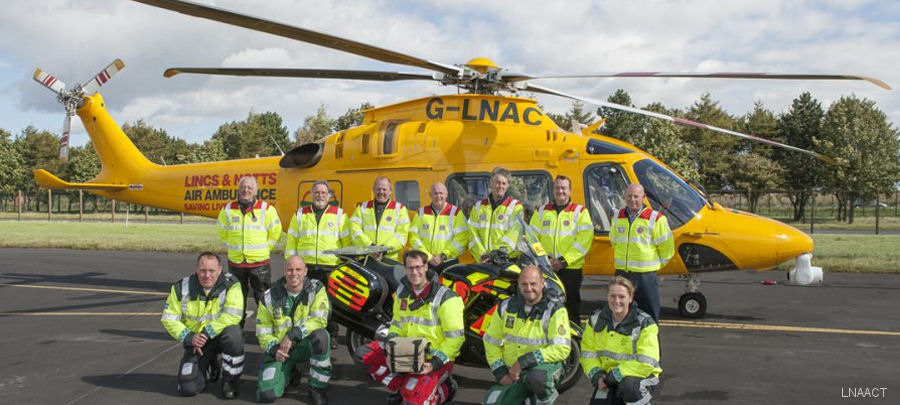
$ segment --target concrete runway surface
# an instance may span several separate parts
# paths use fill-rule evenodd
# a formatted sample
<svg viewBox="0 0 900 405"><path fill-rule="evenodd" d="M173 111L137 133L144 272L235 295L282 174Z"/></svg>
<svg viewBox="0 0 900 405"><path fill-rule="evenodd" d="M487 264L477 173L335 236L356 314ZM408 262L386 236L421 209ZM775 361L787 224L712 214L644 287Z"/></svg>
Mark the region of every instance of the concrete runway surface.
<svg viewBox="0 0 900 405"><path fill-rule="evenodd" d="M674 301L682 293L684 282L669 276L660 283L663 306L661 324L663 384L653 403L678 404L900 403L900 277L893 275L827 273L824 285L812 287L786 286L783 272L727 272L704 275L702 287L709 304L708 315L700 320L680 319ZM0 249L0 403L57 404L218 404L221 393L217 383L195 398L179 398L175 385L175 373L182 350L161 326L159 316L170 284L193 271L195 256L182 254L60 250L54 249ZM373 384L351 360L344 345L333 352L335 372L329 396L332 404L384 403L386 390ZM477 404L492 381L488 369L457 367L454 374L462 387L453 404ZM261 356L249 319L245 331L247 357L238 403L255 402L256 377ZM599 306L607 277L589 276L583 289L585 315ZM587 403L592 390L584 378L574 388L561 395L558 403ZM304 389L290 389L278 403L310 403ZM273 259L274 277L282 274L283 259ZM765 279L777 279L778 285L761 285Z"/></svg>

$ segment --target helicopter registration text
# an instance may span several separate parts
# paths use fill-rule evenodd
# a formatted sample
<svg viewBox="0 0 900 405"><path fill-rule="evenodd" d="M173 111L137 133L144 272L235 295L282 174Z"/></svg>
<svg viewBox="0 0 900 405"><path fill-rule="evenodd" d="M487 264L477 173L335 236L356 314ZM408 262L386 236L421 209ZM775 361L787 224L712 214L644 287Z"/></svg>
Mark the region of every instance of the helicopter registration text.
<svg viewBox="0 0 900 405"><path fill-rule="evenodd" d="M442 97L435 97L428 100L425 107L425 112L428 119L457 119L472 121L492 121L506 123L522 123L533 126L541 126L543 114L539 109L532 106L521 108L516 102L506 102L494 99L475 99L463 98L459 104L455 105L446 104ZM450 114L457 113L457 118Z"/></svg>

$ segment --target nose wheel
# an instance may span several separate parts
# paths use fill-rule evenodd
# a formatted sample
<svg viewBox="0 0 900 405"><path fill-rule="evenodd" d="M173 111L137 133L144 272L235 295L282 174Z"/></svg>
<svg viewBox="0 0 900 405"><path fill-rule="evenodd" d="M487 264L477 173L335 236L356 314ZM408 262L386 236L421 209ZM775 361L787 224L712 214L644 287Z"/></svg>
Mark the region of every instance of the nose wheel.
<svg viewBox="0 0 900 405"><path fill-rule="evenodd" d="M689 274L687 277L685 291L678 300L678 308L681 316L687 318L699 318L705 315L707 307L707 302L705 296L699 291L700 281L700 274Z"/></svg>

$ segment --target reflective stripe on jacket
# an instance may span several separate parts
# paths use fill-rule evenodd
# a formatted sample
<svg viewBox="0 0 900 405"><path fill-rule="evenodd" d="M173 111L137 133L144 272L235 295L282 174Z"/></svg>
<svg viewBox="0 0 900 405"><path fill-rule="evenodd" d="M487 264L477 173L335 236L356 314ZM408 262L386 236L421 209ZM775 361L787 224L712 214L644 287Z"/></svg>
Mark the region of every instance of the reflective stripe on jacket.
<svg viewBox="0 0 900 405"><path fill-rule="evenodd" d="M204 332L210 339L218 336L226 327L239 324L242 316L244 300L240 284L236 278L229 273L222 272L219 278L207 294L200 284L196 274L188 276L173 285L166 301L161 319L162 324L172 337L182 343L193 334Z"/></svg>
<svg viewBox="0 0 900 405"><path fill-rule="evenodd" d="M435 363L434 358L440 359L435 365L440 366L454 360L460 354L460 349L465 339L463 315L464 307L462 300L456 293L433 280L427 297L420 299L413 298L408 280L404 277L394 295L393 308L393 315L389 330L389 336L414 337L423 337L430 341L429 360Z"/></svg>
<svg viewBox="0 0 900 405"><path fill-rule="evenodd" d="M610 230L610 240L614 250L614 264L616 269L634 272L642 272L659 271L674 255L674 240L666 217L657 211L645 208L638 213L634 220L630 222L626 211L623 207L619 212Z"/></svg>
<svg viewBox="0 0 900 405"><path fill-rule="evenodd" d="M570 353L571 333L567 311L562 301L547 298L545 289L543 299L531 308L531 311L526 314L524 300L520 295L515 295L500 302L497 306L483 337L486 358L494 376L498 381L508 373L508 368L518 361L523 370L545 363L564 361Z"/></svg>
<svg viewBox="0 0 900 405"><path fill-rule="evenodd" d="M433 255L445 254L447 260L455 259L462 254L468 243L469 235L466 220L462 211L457 206L447 203L440 213L435 213L430 205L419 209L417 216L412 220L409 233L409 241L411 248L425 252L430 260Z"/></svg>
<svg viewBox="0 0 900 405"><path fill-rule="evenodd" d="M620 324L613 328L612 314L608 305L594 311L591 316L581 342L581 365L594 386L603 375L612 372L612 368L618 368L619 374L623 377L633 376L643 379L662 372L659 363L658 326L650 315L638 309L636 304L632 303L629 312Z"/></svg>
<svg viewBox="0 0 900 405"><path fill-rule="evenodd" d="M530 225L536 229L541 244L549 257L556 259L565 259L568 268L579 269L583 267L586 256L593 240L593 225L589 213L579 204L571 203L558 213L551 202L540 208L531 218Z"/></svg>
<svg viewBox="0 0 900 405"><path fill-rule="evenodd" d="M220 211L217 222L219 238L227 247L229 261L237 264L262 262L270 259L270 254L282 236L282 226L277 212L274 207L258 199L247 213L242 213L238 202L229 203Z"/></svg>
<svg viewBox="0 0 900 405"><path fill-rule="evenodd" d="M272 288L266 291L258 312L255 332L260 346L265 352L272 355L287 334L295 343L300 341L316 330L325 328L328 322L331 306L324 285L317 280L307 277L304 281L298 296L299 301L292 307L291 298L284 285L285 280L282 276Z"/></svg>
<svg viewBox="0 0 900 405"><path fill-rule="evenodd" d="M329 205L322 214L320 219L316 222L316 214L312 205L300 208L293 216L288 231L284 255L286 259L294 255L300 256L308 264L336 265L339 261L337 256L320 253L324 251L340 248L349 244L349 229L348 218L341 208Z"/></svg>
<svg viewBox="0 0 900 405"><path fill-rule="evenodd" d="M507 197L494 210L488 197L478 202L470 212L468 222L470 237L469 248L476 261L484 254L491 251L506 247L511 257L517 257L516 244L522 233L521 226L516 218L522 215L523 207L519 200Z"/></svg>
<svg viewBox="0 0 900 405"><path fill-rule="evenodd" d="M392 200L388 201L380 220L376 222L374 200L359 204L349 220L350 236L354 246L368 246L373 245L385 246L391 249L385 256L395 260L399 260L399 253L406 244L409 230L410 223L408 211L402 203Z"/></svg>

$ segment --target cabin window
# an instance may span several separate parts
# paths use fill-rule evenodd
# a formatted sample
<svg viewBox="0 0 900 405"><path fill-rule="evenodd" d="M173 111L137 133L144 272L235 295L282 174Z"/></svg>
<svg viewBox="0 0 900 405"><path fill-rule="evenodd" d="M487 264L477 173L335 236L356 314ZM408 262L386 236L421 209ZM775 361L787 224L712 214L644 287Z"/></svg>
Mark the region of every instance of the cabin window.
<svg viewBox="0 0 900 405"><path fill-rule="evenodd" d="M394 196L396 201L403 203L409 210L416 211L421 207L419 189L419 185L417 181L397 181L395 185Z"/></svg>
<svg viewBox="0 0 900 405"><path fill-rule="evenodd" d="M367 133L361 136L361 144L360 153L363 154L369 154L370 150L370 141L371 135Z"/></svg>
<svg viewBox="0 0 900 405"><path fill-rule="evenodd" d="M397 153L398 149L398 143L399 135L397 131L400 122L388 122L382 127L381 142L381 146L380 155L392 155Z"/></svg>
<svg viewBox="0 0 900 405"><path fill-rule="evenodd" d="M646 196L650 203L652 208L661 212L667 216L670 228L675 229L689 221L699 212L706 203L705 199L693 188L670 170L649 159L645 159L634 163L633 168L639 181L644 187Z"/></svg>
<svg viewBox="0 0 900 405"><path fill-rule="evenodd" d="M620 209L625 206L624 196L627 183L622 169L617 165L605 163L592 165L584 171L585 199L594 225L595 235L608 235L612 220Z"/></svg>
<svg viewBox="0 0 900 405"><path fill-rule="evenodd" d="M335 158L337 159L342 158L343 154L343 144L345 133L346 132L341 132L338 136L335 142Z"/></svg>
<svg viewBox="0 0 900 405"><path fill-rule="evenodd" d="M525 219L527 223L536 209L550 201L552 189L552 179L548 173L540 171L513 171L507 195L518 200L523 204ZM451 175L447 182L448 192L448 201L462 208L467 215L478 201L487 197L490 191L489 180L490 173L462 173Z"/></svg>

